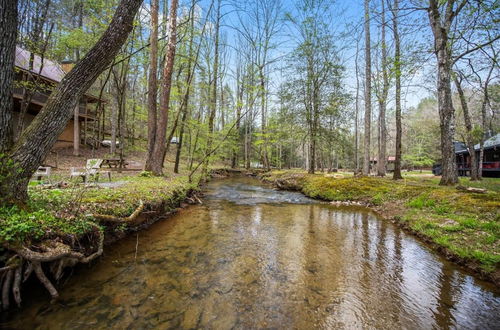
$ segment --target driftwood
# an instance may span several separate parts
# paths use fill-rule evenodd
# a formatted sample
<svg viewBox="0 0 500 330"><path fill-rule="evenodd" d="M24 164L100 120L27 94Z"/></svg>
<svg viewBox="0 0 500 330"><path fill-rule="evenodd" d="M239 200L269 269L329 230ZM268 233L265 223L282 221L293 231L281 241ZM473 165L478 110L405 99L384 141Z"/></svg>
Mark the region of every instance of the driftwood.
<svg viewBox="0 0 500 330"><path fill-rule="evenodd" d="M456 189L461 191L473 193L487 193L487 191L486 189L470 187L458 186L457 185Z"/></svg>

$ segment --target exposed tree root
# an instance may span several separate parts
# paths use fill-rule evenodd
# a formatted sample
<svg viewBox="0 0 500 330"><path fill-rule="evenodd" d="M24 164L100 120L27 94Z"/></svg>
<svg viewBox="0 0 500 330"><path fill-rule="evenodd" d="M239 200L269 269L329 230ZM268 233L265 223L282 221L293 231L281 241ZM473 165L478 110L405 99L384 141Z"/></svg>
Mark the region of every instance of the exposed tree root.
<svg viewBox="0 0 500 330"><path fill-rule="evenodd" d="M34 261L32 262L34 269L35 273L40 281L45 287L49 292L52 298L52 302L56 301L57 300L59 296L58 292L50 281L46 276L39 261Z"/></svg>
<svg viewBox="0 0 500 330"><path fill-rule="evenodd" d="M141 200L139 205L135 211L128 217L118 217L110 215L96 214L92 214L93 217L101 221L107 222L120 223L129 223L135 221L140 214L144 209L144 204L142 200Z"/></svg>
<svg viewBox="0 0 500 330"><path fill-rule="evenodd" d="M98 234L97 248L94 252L87 256L83 253L75 251L68 245L58 241L50 240L42 242L39 246L35 246L36 251L23 246L19 248L5 247L16 254L9 260L4 267L0 268L0 286L2 290L2 308L5 310L10 307L10 290L17 305L20 306L21 302L21 283L27 280L34 271L38 279L44 286L51 296L53 302L58 299L59 295L57 290L43 270L42 263L50 263L50 270L55 280L59 280L63 273L64 268L80 263L88 263L103 254L104 238L104 233L96 226L94 233ZM27 265L25 266L23 274L23 265Z"/></svg>
<svg viewBox="0 0 500 330"><path fill-rule="evenodd" d="M8 310L10 306L9 291L11 285L13 273L13 270L8 270L4 277L3 281L2 292L2 306L4 310Z"/></svg>
<svg viewBox="0 0 500 330"><path fill-rule="evenodd" d="M14 277L14 281L12 289L14 299L18 307L20 307L22 302L21 297L21 292L20 288L22 276L22 263L15 271Z"/></svg>

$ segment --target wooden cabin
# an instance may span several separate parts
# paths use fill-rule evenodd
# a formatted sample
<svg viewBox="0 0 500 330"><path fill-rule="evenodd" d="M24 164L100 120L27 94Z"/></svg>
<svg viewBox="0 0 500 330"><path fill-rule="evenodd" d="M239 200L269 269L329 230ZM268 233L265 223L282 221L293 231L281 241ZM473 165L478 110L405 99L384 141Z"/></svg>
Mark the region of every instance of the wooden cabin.
<svg viewBox="0 0 500 330"><path fill-rule="evenodd" d="M23 118L22 125L25 130L46 103L54 87L62 80L65 75L72 67L71 63L61 64L56 62L36 55L32 58L32 65L30 65L30 52L20 47L16 47L15 68L15 83L13 92L14 104L13 124L15 137L20 136L19 127L19 119L21 115L23 100L27 103L26 112ZM58 138L56 143L53 149L63 148L73 146L74 153L78 155L81 141L86 139L85 133L88 125L96 120L95 104L100 101L98 98L87 93L80 100L79 104L75 109L74 117L70 120L62 133Z"/></svg>
<svg viewBox="0 0 500 330"><path fill-rule="evenodd" d="M489 177L500 177L500 133L487 139L484 143L483 176ZM459 176L470 176L471 162L469 151L464 143L460 142L455 142L455 150L457 167ZM476 159L479 161L480 145L476 144L474 147L474 151L476 155Z"/></svg>
<svg viewBox="0 0 500 330"><path fill-rule="evenodd" d="M393 172L395 167L395 156L388 156L386 162L386 171L389 172ZM377 168L378 159L377 157L373 157L371 158L370 159L370 170L373 170Z"/></svg>

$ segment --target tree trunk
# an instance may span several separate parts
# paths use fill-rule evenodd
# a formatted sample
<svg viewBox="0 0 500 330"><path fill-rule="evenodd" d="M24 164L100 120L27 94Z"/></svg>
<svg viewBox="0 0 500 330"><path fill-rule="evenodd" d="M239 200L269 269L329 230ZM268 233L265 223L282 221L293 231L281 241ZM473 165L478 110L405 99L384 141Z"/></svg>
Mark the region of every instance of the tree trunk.
<svg viewBox="0 0 500 330"><path fill-rule="evenodd" d="M386 153L386 141L387 137L386 120L386 113L387 99L389 90L388 67L387 56L386 33L385 6L383 1L381 1L382 5L381 19L382 21L381 31L382 65L382 71L383 81L381 94L379 98L379 129L380 135L378 162L377 174L382 177L386 175L386 162L387 158Z"/></svg>
<svg viewBox="0 0 500 330"><path fill-rule="evenodd" d="M188 54L188 65L187 70L186 89L182 103L180 111L182 112L182 116L180 126L178 145L177 147L176 154L174 169L174 173L179 173L179 167L181 155L184 139L184 132L188 114L189 110L189 101L192 81L194 76L193 61L193 45L195 36L194 33L194 23L195 19L194 14L195 4L194 0L191 5L190 20L190 36ZM198 47L195 61L198 59L199 49Z"/></svg>
<svg viewBox="0 0 500 330"><path fill-rule="evenodd" d="M0 161L3 162L2 154L12 146L13 140L13 124L12 120L13 114L13 104L12 89L14 77L14 69L17 34L17 1L13 0L0 0L0 20L2 23L2 27L0 27ZM3 164L0 163L1 168L0 171L0 176L3 176Z"/></svg>
<svg viewBox="0 0 500 330"><path fill-rule="evenodd" d="M84 93L111 62L125 42L133 26L133 20L143 0L122 0L118 6L110 25L95 45L62 80L50 96L46 104L31 124L25 131L9 153L9 157L20 170L8 178L0 177L0 200L23 203L27 198L27 186L30 178L43 161L66 126L78 101Z"/></svg>
<svg viewBox="0 0 500 330"><path fill-rule="evenodd" d="M364 0L364 11L365 19L364 17L365 37L365 107L364 130L364 152L363 171L363 175L369 175L370 171L370 152L371 122L371 60L370 23L369 4L369 0Z"/></svg>
<svg viewBox="0 0 500 330"><path fill-rule="evenodd" d="M240 81L241 77L241 68L239 62L238 65L236 75L237 90L236 113L236 135L237 139L236 144L238 147L241 139L240 136L241 109L242 110L243 95L244 91L243 86L243 81ZM238 158L239 153L237 148L234 148L232 156L231 167L234 168L238 167L239 163Z"/></svg>
<svg viewBox="0 0 500 330"><path fill-rule="evenodd" d="M474 143L472 133L472 124L468 106L466 98L463 90L461 85L461 81L455 76L454 80L459 96L463 112L466 131L466 142L469 153L471 165L470 168L470 180L474 181L478 180L478 164L476 155L474 147Z"/></svg>
<svg viewBox="0 0 500 330"><path fill-rule="evenodd" d="M402 142L402 132L401 109L401 82L400 41L399 32L398 30L399 0L394 0L393 13L393 29L395 48L394 62L395 80L395 105L396 127L395 158L393 178L394 180L398 180L402 179L401 170Z"/></svg>
<svg viewBox="0 0 500 330"><path fill-rule="evenodd" d="M359 55L359 42L356 42L355 66L356 82L355 110L355 116L354 131L355 137L354 142L354 172L358 174L359 168L359 134L358 130L359 120L359 98L360 94L359 71L358 59Z"/></svg>
<svg viewBox="0 0 500 330"><path fill-rule="evenodd" d="M269 172L270 166L268 156L268 139L266 129L266 124L267 126L266 119L266 97L267 97L265 81L264 64L262 64L259 68L260 91L261 95L261 120L263 144L262 146L263 158L263 165Z"/></svg>
<svg viewBox="0 0 500 330"><path fill-rule="evenodd" d="M217 7L215 27L215 35L214 66L211 90L211 95L209 108L208 131L207 144L205 154L207 155L211 153L212 146L213 142L214 124L215 117L216 113L217 101L217 84L218 78L219 56L219 38L220 20L220 16L221 0L217 0ZM204 162L202 172L205 177L208 173L208 168L210 160L208 156Z"/></svg>
<svg viewBox="0 0 500 330"><path fill-rule="evenodd" d="M452 102L451 81L451 51L448 39L448 35L453 19L458 13L458 9L454 11L453 9L455 1L451 0L447 2L447 8L443 24L441 15L439 11L439 0L430 0L429 18L434 38L434 48L438 64L438 79L437 83L438 99L438 107L440 118L441 148L442 162L442 175L440 185L453 185L458 183L458 179L453 140L455 133L455 113Z"/></svg>
<svg viewBox="0 0 500 330"><path fill-rule="evenodd" d="M150 57L148 83L148 131L147 158L145 164L145 171L151 171L151 161L156 139L157 115L157 103L158 83L157 79L158 59L158 16L159 0L151 0L151 23L150 46Z"/></svg>
<svg viewBox="0 0 500 330"><path fill-rule="evenodd" d="M162 175L163 165L165 157L166 143L170 143L170 141L166 141L166 132L168 123L168 119L170 107L170 101L173 67L175 58L176 44L177 12L178 0L172 0L171 3L169 23L169 37L167 55L163 73L162 94L161 93L159 120L157 127L156 139L151 160L151 171L156 175Z"/></svg>

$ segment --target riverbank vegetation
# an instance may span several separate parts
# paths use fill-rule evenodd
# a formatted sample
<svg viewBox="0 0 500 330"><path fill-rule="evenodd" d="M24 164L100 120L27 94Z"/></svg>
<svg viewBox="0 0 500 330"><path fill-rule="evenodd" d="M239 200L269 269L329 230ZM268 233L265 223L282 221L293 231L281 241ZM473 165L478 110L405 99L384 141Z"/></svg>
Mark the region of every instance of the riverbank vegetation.
<svg viewBox="0 0 500 330"><path fill-rule="evenodd" d="M154 177L149 173L145 172L138 176L123 177L118 181L109 183L109 188L96 185L86 186L71 184L65 188L46 189L42 186L29 189L30 198L28 204L23 206L5 206L0 208L0 260L4 265L0 270L1 276L0 285L6 293L12 287L16 293L14 298L18 306L21 302L21 279L26 280L33 271L55 300L58 296L57 291L45 274L39 263L46 262L52 277L58 281L64 274L64 269L81 262L87 263L102 254L105 243L113 241L142 226L165 216L176 209L196 191L198 186L197 181L189 181L188 176L167 177ZM4 295L1 302L4 309L8 309L10 303L9 295Z"/></svg>
<svg viewBox="0 0 500 330"><path fill-rule="evenodd" d="M394 221L434 244L448 254L451 259L465 264L498 283L500 279L500 185L494 179L486 180L483 186L490 189L485 193L471 193L451 187L444 187L437 184L437 180L415 176L405 176L403 180L398 181L375 177L348 177L319 174L315 175L308 174L303 171L273 171L262 175L263 179L282 189L297 190L310 197L328 201L357 202L372 207L383 216ZM460 183L467 184L466 179Z"/></svg>

